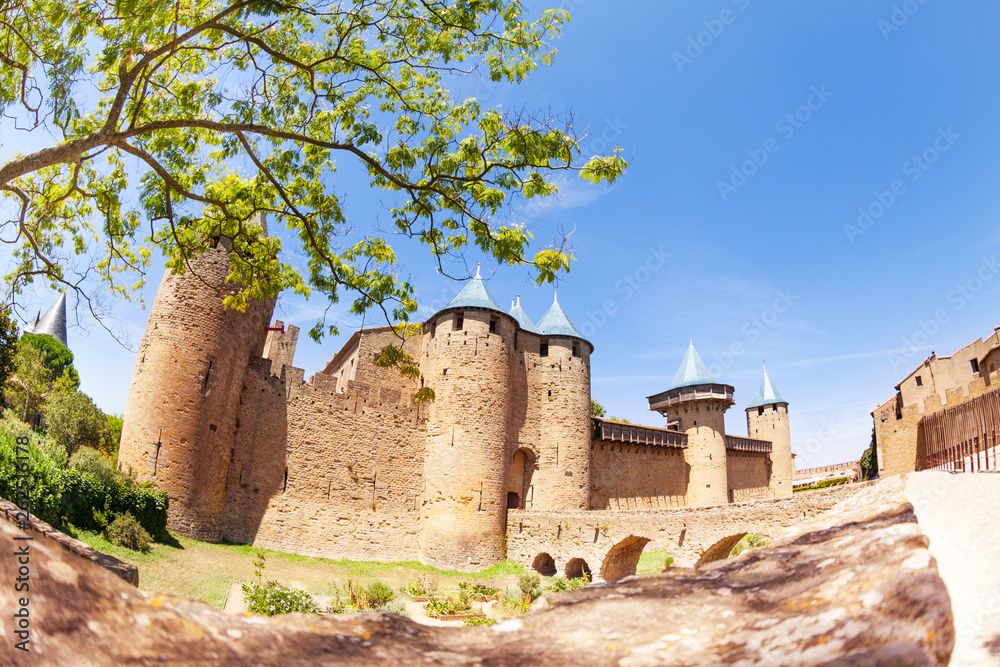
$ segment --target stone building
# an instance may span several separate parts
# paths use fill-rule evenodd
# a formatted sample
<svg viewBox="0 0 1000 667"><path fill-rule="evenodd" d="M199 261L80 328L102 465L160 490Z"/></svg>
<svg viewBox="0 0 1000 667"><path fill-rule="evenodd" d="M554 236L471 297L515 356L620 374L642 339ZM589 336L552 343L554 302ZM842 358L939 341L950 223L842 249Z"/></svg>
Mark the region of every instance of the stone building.
<svg viewBox="0 0 1000 667"><path fill-rule="evenodd" d="M747 409L748 438L725 435L721 416L732 403L733 387L713 383L692 344L672 387L649 405L679 422L676 430L590 418L590 357L594 346L577 331L556 300L536 325L517 302L505 312L477 273L451 302L424 323L419 334L401 337L390 326L357 331L323 370L304 382L305 371L292 365L299 329L270 321L274 302L252 304L244 313L221 308L228 266L224 244L193 261L191 272L163 277L141 344L128 402L117 464L169 492L169 528L185 535L208 541L228 540L309 555L376 560L415 560L459 569L484 568L505 557L508 509L557 512L716 504L790 494L792 477L787 405L766 375L759 395ZM374 362L386 345L400 345L421 371L412 379ZM434 401L414 402L414 395L424 386L434 389Z"/></svg>
<svg viewBox="0 0 1000 667"><path fill-rule="evenodd" d="M996 434L1000 424L1000 326L985 339L977 339L949 356L939 357L934 352L895 386L896 394L872 411L876 438L878 464L880 476L937 467L984 468L996 469Z"/></svg>

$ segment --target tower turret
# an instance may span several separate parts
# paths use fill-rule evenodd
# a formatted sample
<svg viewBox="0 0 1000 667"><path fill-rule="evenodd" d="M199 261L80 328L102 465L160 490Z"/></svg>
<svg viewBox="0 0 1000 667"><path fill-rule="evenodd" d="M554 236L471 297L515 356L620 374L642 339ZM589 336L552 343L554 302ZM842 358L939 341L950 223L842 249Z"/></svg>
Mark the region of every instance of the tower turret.
<svg viewBox="0 0 1000 667"><path fill-rule="evenodd" d="M229 468L232 461L237 408L251 354L260 357L275 300L251 303L244 312L223 308L222 301L231 286L224 282L231 268L225 239L213 249L191 260L185 274L165 273L151 310L139 351L126 409L118 459L119 469L134 471L139 482L151 481L169 495L168 527L184 536L216 542L222 538Z"/></svg>
<svg viewBox="0 0 1000 667"><path fill-rule="evenodd" d="M477 274L446 307L428 320L429 330L425 335L426 379L435 392L435 401L429 406L424 467L425 480L419 537L421 561L439 566L467 569L492 565L503 559L507 492L505 482L510 406L509 390L510 358L517 324L514 318L503 312L476 270Z"/></svg>
<svg viewBox="0 0 1000 667"><path fill-rule="evenodd" d="M553 304L538 322L536 329L540 337L537 361L529 374L529 399L535 402L533 414L537 416L539 441L542 447L536 479L539 492L534 495L532 508L538 510L586 510L590 508L591 402L589 357L594 347L575 328L554 295Z"/></svg>
<svg viewBox="0 0 1000 667"><path fill-rule="evenodd" d="M763 380L758 394L746 408L748 437L755 439L772 441L772 448L770 456L772 465L769 485L775 497L784 497L792 495L792 482L794 471L794 463L791 450L788 405L769 378L765 366Z"/></svg>
<svg viewBox="0 0 1000 667"><path fill-rule="evenodd" d="M685 458L690 467L687 496L690 505L708 505L728 503L728 481L724 413L734 403L732 386L714 382L692 341L668 390L648 397L649 409L660 413L678 424L677 428L688 435L688 443Z"/></svg>

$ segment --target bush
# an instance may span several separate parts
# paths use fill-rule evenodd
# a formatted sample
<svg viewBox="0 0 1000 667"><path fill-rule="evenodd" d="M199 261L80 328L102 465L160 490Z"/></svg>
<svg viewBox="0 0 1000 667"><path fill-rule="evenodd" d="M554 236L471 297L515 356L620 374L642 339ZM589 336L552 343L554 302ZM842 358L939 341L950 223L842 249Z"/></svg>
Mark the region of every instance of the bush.
<svg viewBox="0 0 1000 667"><path fill-rule="evenodd" d="M541 591L540 576L536 573L528 573L519 576L518 584L522 594L528 597L532 601L541 595Z"/></svg>
<svg viewBox="0 0 1000 667"><path fill-rule="evenodd" d="M101 455L100 451L88 446L82 446L69 459L69 466L85 473L89 473L101 486L107 487L112 485L117 481L124 481L129 478L116 471L114 463Z"/></svg>
<svg viewBox="0 0 1000 667"><path fill-rule="evenodd" d="M365 588L365 592L369 606L368 608L374 609L383 607L395 599L395 593L390 586L380 581L374 581Z"/></svg>
<svg viewBox="0 0 1000 667"><path fill-rule="evenodd" d="M123 416L114 414L105 415L107 422L107 429L105 433L106 437L102 442L100 449L103 454L113 461L117 458L123 425Z"/></svg>
<svg viewBox="0 0 1000 667"><path fill-rule="evenodd" d="M463 626L476 626L493 625L497 623L496 619L483 616L470 616L470 617L463 619Z"/></svg>
<svg viewBox="0 0 1000 667"><path fill-rule="evenodd" d="M148 552L150 548L151 538L147 531L137 522L134 516L127 512L119 515L107 526L104 532L106 538L112 543L125 548L137 551Z"/></svg>
<svg viewBox="0 0 1000 667"><path fill-rule="evenodd" d="M512 593L508 592L499 598L494 606L494 613L499 616L504 618L516 616L526 613L532 601L529 595L521 593Z"/></svg>
<svg viewBox="0 0 1000 667"><path fill-rule="evenodd" d="M65 376L68 381L68 387L74 390L78 388L80 383L78 374L73 365L74 355L66 346L51 336L44 334L24 334L21 338L21 344L27 344L39 351L44 364L52 373L53 377Z"/></svg>
<svg viewBox="0 0 1000 667"><path fill-rule="evenodd" d="M738 555L747 549L756 548L765 546L769 543L769 539L765 536L757 534L747 534L733 547L730 553L730 558Z"/></svg>
<svg viewBox="0 0 1000 667"><path fill-rule="evenodd" d="M146 531L156 539L161 540L167 537L166 526L168 502L167 492L155 488L127 486L116 477L109 485L101 484L92 474L73 468L62 471L62 516L73 525L90 530L100 530L101 526L94 518L94 510L111 515L128 512L132 514Z"/></svg>
<svg viewBox="0 0 1000 667"><path fill-rule="evenodd" d="M439 581L437 577L426 574L421 574L418 580L412 580L405 586L403 590L410 595L414 597L429 597L434 595L437 591L439 587Z"/></svg>
<svg viewBox="0 0 1000 667"><path fill-rule="evenodd" d="M109 425L106 417L96 406L90 397L80 391L59 391L50 396L42 407L46 434L72 454L82 445L96 449L109 439Z"/></svg>
<svg viewBox="0 0 1000 667"><path fill-rule="evenodd" d="M554 577L550 579L545 587L545 591L555 592L576 590L590 584L590 577L585 574L579 578L568 579L561 577Z"/></svg>
<svg viewBox="0 0 1000 667"><path fill-rule="evenodd" d="M467 593L463 591L457 597L449 596L442 599L437 599L429 601L426 606L427 616L443 616L458 615L471 610L471 604Z"/></svg>
<svg viewBox="0 0 1000 667"><path fill-rule="evenodd" d="M21 477L17 468L18 451L16 441L19 436L29 438L28 453L28 484L30 512L42 521L52 524L59 524L61 509L61 470L52 457L45 453L45 448L52 448L51 443L32 431L25 423L5 419L0 424L0 497L18 505L18 487Z"/></svg>
<svg viewBox="0 0 1000 667"><path fill-rule="evenodd" d="M671 567L674 563L675 562L673 557L669 555L666 555L664 563L664 569Z"/></svg>
<svg viewBox="0 0 1000 667"><path fill-rule="evenodd" d="M460 590L466 592L472 599L487 598L498 594L500 590L499 588L489 587L479 584L471 584L473 583L463 581L458 584Z"/></svg>
<svg viewBox="0 0 1000 667"><path fill-rule="evenodd" d="M307 592L300 590L294 590L273 581L262 586L258 584L244 584L242 588L246 598L247 610L253 613L271 616L296 612L318 614L322 611L313 598Z"/></svg>

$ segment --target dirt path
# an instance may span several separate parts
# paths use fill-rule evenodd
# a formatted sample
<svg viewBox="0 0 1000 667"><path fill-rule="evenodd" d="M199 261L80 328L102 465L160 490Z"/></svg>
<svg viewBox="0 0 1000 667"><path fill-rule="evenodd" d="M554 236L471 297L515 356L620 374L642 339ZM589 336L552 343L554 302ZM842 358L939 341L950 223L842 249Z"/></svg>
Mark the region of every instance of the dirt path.
<svg viewBox="0 0 1000 667"><path fill-rule="evenodd" d="M950 663L952 667L1000 666L1000 474L980 473L953 474L939 471L924 471L908 475L905 496L914 506L920 527L930 540L930 550L937 560L939 571L947 586L952 601L956 632L956 646Z"/></svg>

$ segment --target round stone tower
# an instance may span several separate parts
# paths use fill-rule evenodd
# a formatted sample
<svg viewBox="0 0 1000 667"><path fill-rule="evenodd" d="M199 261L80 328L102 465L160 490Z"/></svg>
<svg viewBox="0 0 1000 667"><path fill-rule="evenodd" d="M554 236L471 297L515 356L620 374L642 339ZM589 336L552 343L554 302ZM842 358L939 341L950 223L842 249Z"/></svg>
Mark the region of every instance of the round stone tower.
<svg viewBox="0 0 1000 667"><path fill-rule="evenodd" d="M535 496L532 510L588 510L590 498L590 453L592 436L591 417L590 357L593 347L575 328L555 298L553 304L535 327L540 339L538 365L534 370L529 392L539 403L536 413L541 416L538 426L539 443L547 443L546 459L540 462L537 487L541 490Z"/></svg>
<svg viewBox="0 0 1000 667"><path fill-rule="evenodd" d="M793 489L794 462L791 449L788 405L769 378L765 367L761 388L754 400L746 409L748 436L754 439L766 440L772 442L770 487L775 497L784 497L792 495Z"/></svg>
<svg viewBox="0 0 1000 667"><path fill-rule="evenodd" d="M423 563L465 570L487 567L503 559L506 525L506 453L508 440L510 352L517 324L514 319L502 311L478 273L448 305L428 321L429 330L425 334L425 380L435 393L435 401L429 406L424 467L425 489L420 520L420 558Z"/></svg>
<svg viewBox="0 0 1000 667"><path fill-rule="evenodd" d="M222 300L231 287L224 282L230 268L226 241L191 261L185 274L165 273L152 307L137 358L124 419L118 458L118 469L134 471L139 482L151 482L169 494L168 528L188 537L210 542L222 539L225 496L236 424L236 412L250 356L261 355L274 300L252 304L243 312L223 308Z"/></svg>
<svg viewBox="0 0 1000 667"><path fill-rule="evenodd" d="M728 479L724 413L734 403L732 386L714 382L698 353L691 343L669 389L659 394L648 397L650 410L657 411L676 424L676 428L688 435L688 445L684 458L690 467L687 494L688 504L694 506L724 504L728 502Z"/></svg>

